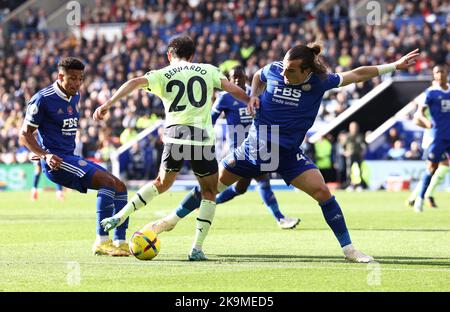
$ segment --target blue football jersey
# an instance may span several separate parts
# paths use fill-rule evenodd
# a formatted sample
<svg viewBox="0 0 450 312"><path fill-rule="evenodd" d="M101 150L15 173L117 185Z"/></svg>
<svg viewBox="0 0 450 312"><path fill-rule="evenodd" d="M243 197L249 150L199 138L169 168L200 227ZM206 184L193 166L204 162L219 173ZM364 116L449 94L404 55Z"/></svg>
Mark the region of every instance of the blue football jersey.
<svg viewBox="0 0 450 312"><path fill-rule="evenodd" d="M212 111L212 121L214 125L222 112L224 112L227 124L227 140L230 148L233 149L240 145L247 136L249 127L254 119L249 112L246 104L236 99L230 94L227 92L221 92L214 103ZM246 92L249 96L251 92L251 88L246 85Z"/></svg>
<svg viewBox="0 0 450 312"><path fill-rule="evenodd" d="M219 94L214 104L212 109L213 115L213 125L220 113L224 112L227 123L227 125L234 125L232 126L241 125L246 126L252 123L253 119L248 110L246 104L236 99L230 94L224 91ZM252 92L250 86L246 86L246 92L248 95Z"/></svg>
<svg viewBox="0 0 450 312"><path fill-rule="evenodd" d="M260 99L260 108L257 110L254 122L250 131L250 135L256 135L256 142L262 142L266 140L272 144L277 143L281 149L296 151L302 143L307 132L313 124L316 118L324 94L327 90L340 86L343 77L339 74L326 74L324 78L312 73L302 84L292 85L285 84L283 75L281 74L283 70L283 63L279 61L268 64L263 68L261 74L261 80L266 84L266 88ZM278 130L279 143L274 141L278 134L272 132ZM272 127L270 126L278 126L278 129ZM267 130L267 134L262 132Z"/></svg>
<svg viewBox="0 0 450 312"><path fill-rule="evenodd" d="M443 90L440 86L433 86L429 87L426 91L426 96L424 104L428 106L432 121L433 125L433 130L435 138L438 140L444 139L445 140L450 140L450 84L447 85L447 90Z"/></svg>
<svg viewBox="0 0 450 312"><path fill-rule="evenodd" d="M80 116L77 106L80 97L78 93L74 96L68 98L55 82L51 85L41 90L32 97L28 104L25 120L27 124L38 128L38 141L41 147L48 152L56 154L68 154L73 155L75 147L75 138L78 127L78 123Z"/></svg>

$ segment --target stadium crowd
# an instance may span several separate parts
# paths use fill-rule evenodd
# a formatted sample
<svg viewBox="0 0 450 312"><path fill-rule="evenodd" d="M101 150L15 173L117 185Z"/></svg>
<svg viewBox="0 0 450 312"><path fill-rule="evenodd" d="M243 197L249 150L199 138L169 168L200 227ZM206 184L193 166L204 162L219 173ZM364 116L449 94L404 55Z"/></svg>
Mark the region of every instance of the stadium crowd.
<svg viewBox="0 0 450 312"><path fill-rule="evenodd" d="M48 28L44 10L28 11L25 22L13 19L0 27L0 163L27 162L27 153L18 144L18 133L23 120L26 103L34 93L56 80L55 66L59 58L71 55L79 57L86 62L85 80L81 90L80 110L82 114L78 139L78 150L84 157L107 161L112 150L136 136L139 130L149 127L165 113L160 99L143 91L132 95L116 107L104 124L95 124L91 114L127 79L167 65L165 52L167 41L172 33L188 32L198 44L195 61L214 64L225 72L238 63L244 64L249 79L261 67L272 61L281 59L287 50L296 44L319 40L325 46L322 59L332 71L341 72L359 66L391 62L412 49L419 48L422 52L417 65L402 75L430 74L432 66L437 63L450 63L450 18L444 19L450 14L449 0L413 1L387 1L382 27L368 25L365 20L357 18L355 10L356 1L335 1L332 6L321 6L321 1L274 0L222 1L111 0L96 1L94 9L83 11L82 27L95 23L127 23L123 36L111 42L102 37L89 40ZM334 118L382 81L383 77L364 83L354 84L328 92L321 107L319 118L325 122ZM407 154L399 142L392 142L392 150L385 158L397 159ZM338 151L340 138L328 138ZM161 144L158 135L151 144Z"/></svg>

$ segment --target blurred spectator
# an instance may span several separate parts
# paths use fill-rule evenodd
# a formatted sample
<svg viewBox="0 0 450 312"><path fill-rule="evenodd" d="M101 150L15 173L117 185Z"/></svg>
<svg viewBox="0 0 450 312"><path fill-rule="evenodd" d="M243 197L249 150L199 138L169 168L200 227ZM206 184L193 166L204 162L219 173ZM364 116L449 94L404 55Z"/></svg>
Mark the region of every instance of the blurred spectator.
<svg viewBox="0 0 450 312"><path fill-rule="evenodd" d="M319 139L314 145L314 149L315 163L321 172L324 178L325 182L335 181L335 177L332 159L333 153L333 138L331 134L328 135Z"/></svg>
<svg viewBox="0 0 450 312"><path fill-rule="evenodd" d="M365 141L363 134L359 130L359 126L357 122L354 121L349 124L349 132L347 136L346 140L344 144L344 154L346 158L347 180L350 181L350 187L351 189L359 187L365 188L364 182L362 178L361 171L361 165L364 158L365 148L366 148ZM357 171L358 173L356 179L356 183L354 177L352 177L353 173L352 171Z"/></svg>
<svg viewBox="0 0 450 312"><path fill-rule="evenodd" d="M397 128L393 127L391 128L390 128L388 133L387 140L387 141L391 147L394 146L394 143L399 140L400 140L399 134Z"/></svg>
<svg viewBox="0 0 450 312"><path fill-rule="evenodd" d="M343 188L346 186L347 178L346 155L345 157L345 144L347 140L347 134L343 131L338 134L337 140L335 146L334 166L336 171L336 180Z"/></svg>
<svg viewBox="0 0 450 312"><path fill-rule="evenodd" d="M124 129L120 136L120 143L123 145L129 142L135 138L138 134L135 128L130 124L127 128Z"/></svg>
<svg viewBox="0 0 450 312"><path fill-rule="evenodd" d="M389 160L400 160L404 159L404 158L406 151L404 147L403 146L403 141L399 140L396 140L394 143L393 147L390 148L387 154Z"/></svg>
<svg viewBox="0 0 450 312"><path fill-rule="evenodd" d="M416 141L412 141L410 145L410 149L405 153L405 159L412 160L420 160L422 159L422 155L423 153L418 142Z"/></svg>
<svg viewBox="0 0 450 312"><path fill-rule="evenodd" d="M139 143L134 143L131 148L129 152L130 158L130 160L127 167L127 178L130 179L130 178L135 179L145 179L146 177L146 167L145 150L141 148L140 149Z"/></svg>

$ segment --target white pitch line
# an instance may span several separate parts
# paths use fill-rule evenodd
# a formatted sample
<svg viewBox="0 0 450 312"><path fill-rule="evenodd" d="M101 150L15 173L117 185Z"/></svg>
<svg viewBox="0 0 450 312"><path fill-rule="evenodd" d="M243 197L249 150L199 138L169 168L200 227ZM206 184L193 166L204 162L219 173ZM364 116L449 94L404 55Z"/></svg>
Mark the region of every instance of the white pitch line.
<svg viewBox="0 0 450 312"><path fill-rule="evenodd" d="M368 271L373 270L375 265L379 265L380 271L409 271L432 272L445 272L450 273L450 269L416 268L387 268L382 266L389 265L393 265L395 264L372 263L368 264L334 263L334 265L344 265L347 267L327 266L320 265L316 266L300 265L290 263L271 263L245 262L220 262L212 260L210 263L214 263L215 267L211 268L204 267L204 269L218 270L218 266L222 265L221 269L226 267L231 269L244 268L257 269L261 268L286 269L309 269L340 270L363 271ZM72 260L62 261L34 262L18 261L13 262L0 260L0 264L17 265L15 264L26 265L65 264L73 260L81 265L111 265L115 266L119 265L128 266L150 266L155 267L156 265L167 266L183 266L191 265L191 263L179 263L157 260L149 262L140 262L136 261L130 262L116 262L78 261L71 259ZM402 265L402 263L398 263L398 265ZM173 260L177 262L179 260Z"/></svg>

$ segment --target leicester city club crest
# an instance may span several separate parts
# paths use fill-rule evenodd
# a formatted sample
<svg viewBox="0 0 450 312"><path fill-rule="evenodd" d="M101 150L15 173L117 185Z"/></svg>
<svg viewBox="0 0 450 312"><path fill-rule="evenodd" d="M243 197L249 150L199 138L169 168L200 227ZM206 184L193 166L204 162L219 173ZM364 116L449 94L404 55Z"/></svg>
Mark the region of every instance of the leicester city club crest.
<svg viewBox="0 0 450 312"><path fill-rule="evenodd" d="M88 163L84 160L80 159L78 162L79 165L82 166L86 166L87 164Z"/></svg>
<svg viewBox="0 0 450 312"><path fill-rule="evenodd" d="M71 105L70 104L67 108L67 111L69 115L72 115L73 113L73 109Z"/></svg>
<svg viewBox="0 0 450 312"><path fill-rule="evenodd" d="M311 90L311 84L307 83L309 84L305 84L301 86L301 90L306 92Z"/></svg>

